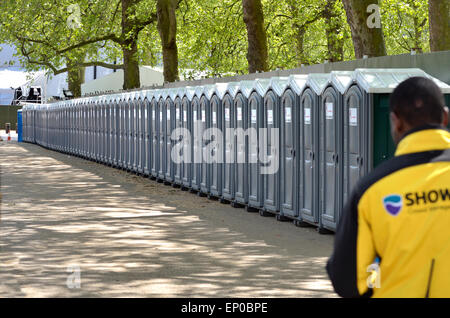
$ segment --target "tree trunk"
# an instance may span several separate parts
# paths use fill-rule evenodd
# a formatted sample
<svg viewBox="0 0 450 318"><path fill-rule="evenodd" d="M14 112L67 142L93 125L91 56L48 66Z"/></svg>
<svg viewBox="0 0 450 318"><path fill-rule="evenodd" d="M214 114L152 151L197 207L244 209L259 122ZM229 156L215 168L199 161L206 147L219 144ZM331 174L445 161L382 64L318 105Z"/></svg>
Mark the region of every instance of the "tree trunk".
<svg viewBox="0 0 450 318"><path fill-rule="evenodd" d="M303 63L304 64L308 64L306 62L306 58L304 52L304 39L306 31L306 26L304 25L299 25L298 20L298 10L297 3L290 2L289 4L290 10L292 16L293 22L292 26L294 30L295 35L296 53L297 67L301 67Z"/></svg>
<svg viewBox="0 0 450 318"><path fill-rule="evenodd" d="M296 48L297 67L301 67L303 63L304 64L309 64L306 59L304 52L304 38L306 31L304 26L301 26L295 25Z"/></svg>
<svg viewBox="0 0 450 318"><path fill-rule="evenodd" d="M137 45L138 37L138 33L135 28L136 4L136 0L122 0L122 33L125 37L121 47L123 52L124 80L123 89L126 90L140 87L139 64Z"/></svg>
<svg viewBox="0 0 450 318"><path fill-rule="evenodd" d="M246 25L248 37L248 47L247 58L249 66L249 73L254 73L257 71L263 72L268 71L268 56L267 39L264 24L264 18L261 0L242 0L243 8L243 18Z"/></svg>
<svg viewBox="0 0 450 318"><path fill-rule="evenodd" d="M342 32L343 26L341 18L338 14L335 9L336 0L328 0L326 5L324 11L323 15L326 21L326 32L328 51L328 60L331 62L343 61L344 49L344 39L339 37L340 33Z"/></svg>
<svg viewBox="0 0 450 318"><path fill-rule="evenodd" d="M157 8L158 30L160 35L162 47L164 71L164 78L165 82L172 82L179 80L178 65L178 53L176 41L177 26L176 19L176 14L177 0L157 0Z"/></svg>
<svg viewBox="0 0 450 318"><path fill-rule="evenodd" d="M450 2L445 0L429 0L429 13L430 35L430 48L432 52L437 51L450 50L450 27L449 23L450 19Z"/></svg>
<svg viewBox="0 0 450 318"><path fill-rule="evenodd" d="M365 54L369 57L383 56L387 55L381 24L379 20L379 25L375 26L371 25L369 28L369 18L374 16L373 12L367 12L369 5L378 5L378 0L342 0L347 16L347 20L350 25L356 58L362 58Z"/></svg>
<svg viewBox="0 0 450 318"><path fill-rule="evenodd" d="M67 59L66 62L67 67L68 71L68 79L67 77L68 84L68 88L72 93L74 98L82 97L81 96L81 86L85 81L85 69L84 67L80 67L76 65L77 63L73 61L71 61Z"/></svg>

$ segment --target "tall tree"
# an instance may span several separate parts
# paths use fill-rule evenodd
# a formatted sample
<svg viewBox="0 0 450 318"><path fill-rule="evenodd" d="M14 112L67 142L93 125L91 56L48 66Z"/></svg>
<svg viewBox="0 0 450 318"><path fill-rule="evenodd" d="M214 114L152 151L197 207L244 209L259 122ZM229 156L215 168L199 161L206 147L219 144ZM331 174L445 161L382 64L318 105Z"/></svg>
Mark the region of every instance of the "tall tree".
<svg viewBox="0 0 450 318"><path fill-rule="evenodd" d="M350 25L356 58L361 58L365 55L370 57L383 56L387 55L379 12L378 0L342 0L347 16L348 25Z"/></svg>
<svg viewBox="0 0 450 318"><path fill-rule="evenodd" d="M430 35L430 45L431 51L437 51L450 50L450 1L446 0L429 0L429 13Z"/></svg>
<svg viewBox="0 0 450 318"><path fill-rule="evenodd" d="M243 8L243 18L247 28L248 44L247 58L248 62L249 73L261 72L268 71L268 55L267 38L264 23L264 15L261 0L242 0Z"/></svg>
<svg viewBox="0 0 450 318"><path fill-rule="evenodd" d="M157 7L158 29L160 35L161 41L164 70L164 80L167 82L172 82L179 80L178 65L178 52L176 40L177 31L176 10L178 4L178 0L157 0Z"/></svg>
<svg viewBox="0 0 450 318"><path fill-rule="evenodd" d="M324 9L323 14L326 21L326 32L328 52L328 61L333 62L342 61L344 56L344 39L342 35L343 27L343 22L341 19L341 15L337 8L338 0L327 0L327 3Z"/></svg>

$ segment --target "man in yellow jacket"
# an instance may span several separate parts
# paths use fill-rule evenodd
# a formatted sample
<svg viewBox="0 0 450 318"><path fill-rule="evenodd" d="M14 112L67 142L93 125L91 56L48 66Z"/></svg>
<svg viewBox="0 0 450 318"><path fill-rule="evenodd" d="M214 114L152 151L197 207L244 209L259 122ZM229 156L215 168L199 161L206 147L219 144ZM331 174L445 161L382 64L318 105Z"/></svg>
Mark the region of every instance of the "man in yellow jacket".
<svg viewBox="0 0 450 318"><path fill-rule="evenodd" d="M392 94L390 102L391 129L393 138L397 146L395 157L380 165L358 183L344 208L335 238L334 252L327 264L327 270L336 292L343 297L450 297L450 134L447 129L449 111L444 102L444 98L439 88L432 80L415 76L401 83Z"/></svg>

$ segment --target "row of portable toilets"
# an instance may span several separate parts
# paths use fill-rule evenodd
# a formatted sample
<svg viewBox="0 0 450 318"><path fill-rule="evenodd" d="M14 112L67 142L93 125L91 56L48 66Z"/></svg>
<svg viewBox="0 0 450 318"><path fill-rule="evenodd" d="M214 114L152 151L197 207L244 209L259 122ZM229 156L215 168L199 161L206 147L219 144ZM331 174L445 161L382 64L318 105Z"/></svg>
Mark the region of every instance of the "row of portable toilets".
<svg viewBox="0 0 450 318"><path fill-rule="evenodd" d="M296 75L192 87L147 90L78 99L49 104L25 105L22 110L23 122L23 140L58 151L92 160L146 176L159 181L240 207L257 212L264 216L275 215L278 220L293 220L297 226L317 226L320 233L335 231L345 201L357 180L394 153L394 146L390 136L389 119L389 95L400 82L412 76L430 76L419 69L358 69L352 72L343 71L326 74ZM233 158L233 162L206 162L198 155L206 151L218 152L225 158ZM446 103L450 106L450 86L434 78L446 97ZM249 133L240 138L226 133L227 128L241 128ZM184 161L172 160L171 151L184 140L180 153ZM184 135L172 136L174 128L184 128L193 135L192 141ZM222 136L202 135L209 128L217 128L224 132ZM271 173L261 172L270 165L276 166L280 167ZM214 138L221 138L221 143L217 142L211 147Z"/></svg>

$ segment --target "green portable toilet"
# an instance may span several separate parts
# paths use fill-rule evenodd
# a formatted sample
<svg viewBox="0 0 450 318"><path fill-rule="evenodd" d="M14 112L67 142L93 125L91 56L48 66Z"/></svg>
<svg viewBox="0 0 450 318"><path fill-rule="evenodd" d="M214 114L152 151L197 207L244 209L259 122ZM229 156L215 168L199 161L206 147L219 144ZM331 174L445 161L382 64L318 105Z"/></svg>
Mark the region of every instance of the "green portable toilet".
<svg viewBox="0 0 450 318"><path fill-rule="evenodd" d="M391 135L389 113L389 101L390 95L399 84L408 78L419 76L430 78L439 86L446 97L446 103L450 105L450 86L432 77L420 69L410 68L412 69L356 69L353 75L353 81L346 91L344 97L344 134L344 173L343 202L345 203L354 185L364 175L384 161L394 156L395 148Z"/></svg>

